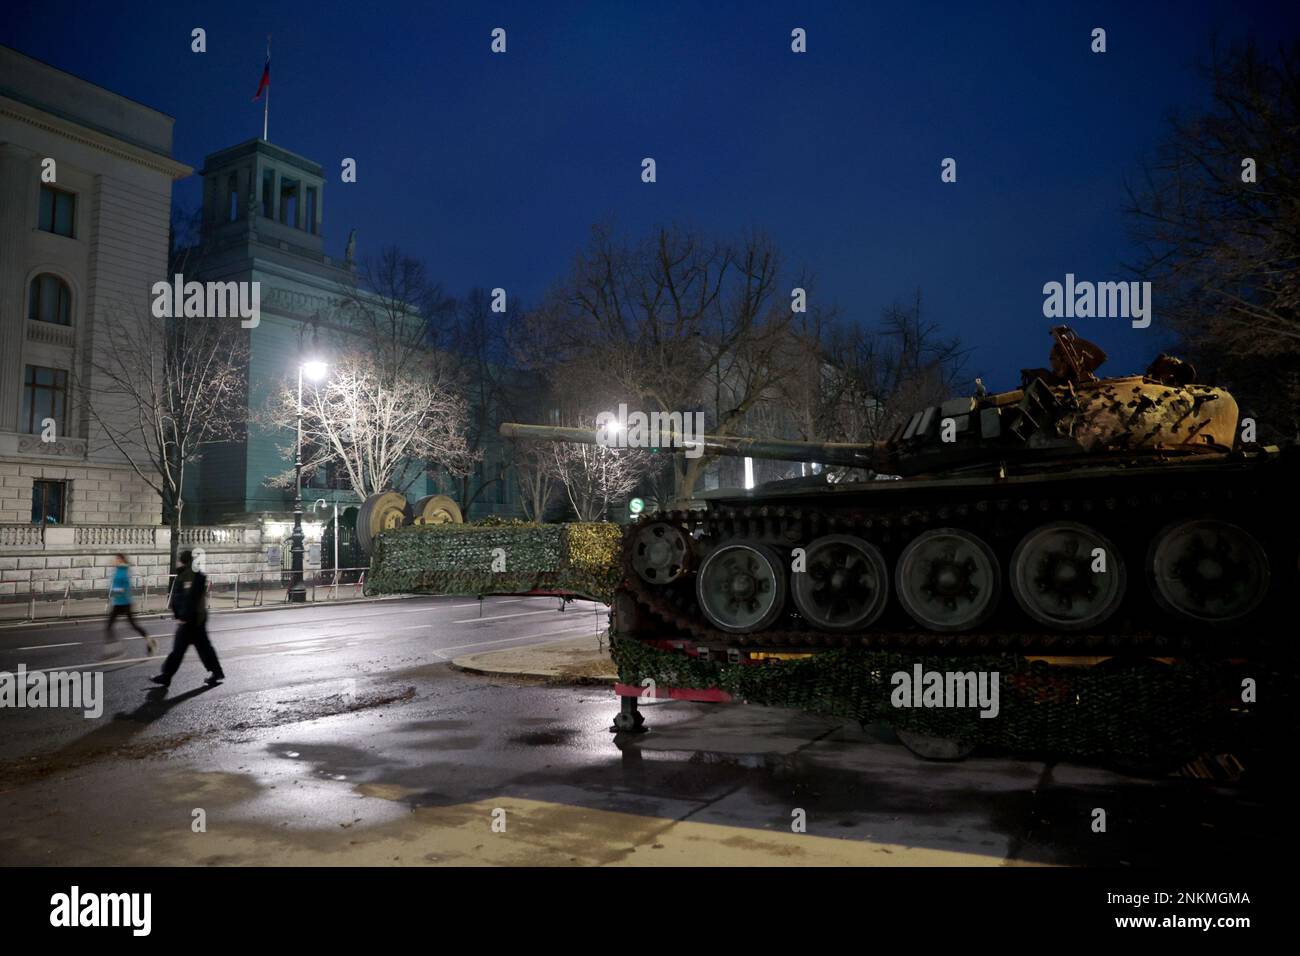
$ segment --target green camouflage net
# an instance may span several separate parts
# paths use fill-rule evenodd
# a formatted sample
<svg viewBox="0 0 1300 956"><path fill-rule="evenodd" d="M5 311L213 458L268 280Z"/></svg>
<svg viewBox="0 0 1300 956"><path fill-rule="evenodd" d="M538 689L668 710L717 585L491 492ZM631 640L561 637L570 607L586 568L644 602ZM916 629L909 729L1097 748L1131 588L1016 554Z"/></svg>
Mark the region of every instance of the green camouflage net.
<svg viewBox="0 0 1300 956"><path fill-rule="evenodd" d="M430 593L476 596L497 593L519 593L535 590L564 591L608 603L620 576L618 556L623 529L613 523L580 523L557 525L494 522L476 525L454 524L410 526L380 534L366 585L369 593Z"/></svg>
<svg viewBox="0 0 1300 956"><path fill-rule="evenodd" d="M622 683L639 686L648 677L664 688L718 688L743 701L871 722L882 721L901 729L965 741L1016 754L1054 754L1086 758L1114 756L1155 759L1186 759L1204 752L1234 752L1258 743L1263 732L1288 735L1296 731L1292 670L1198 662L1081 667L1051 666L1012 655L911 655L894 652L827 651L810 658L745 664L701 661L679 652L662 651L635 640L615 639L612 650ZM998 673L1000 710L995 718L979 718L977 708L898 708L891 703L893 673L911 673L919 663L925 671ZM1252 678L1269 705L1242 703L1242 680Z"/></svg>

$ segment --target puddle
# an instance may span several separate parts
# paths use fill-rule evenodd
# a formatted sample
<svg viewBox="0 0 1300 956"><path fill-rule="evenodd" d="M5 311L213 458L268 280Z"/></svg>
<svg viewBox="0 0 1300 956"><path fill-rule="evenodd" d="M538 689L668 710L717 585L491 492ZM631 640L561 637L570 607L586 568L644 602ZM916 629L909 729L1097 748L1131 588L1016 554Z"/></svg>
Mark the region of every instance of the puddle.
<svg viewBox="0 0 1300 956"><path fill-rule="evenodd" d="M570 728L558 729L560 730L530 732L517 735L508 739L511 743L529 746L564 746L573 742L578 735L578 731Z"/></svg>

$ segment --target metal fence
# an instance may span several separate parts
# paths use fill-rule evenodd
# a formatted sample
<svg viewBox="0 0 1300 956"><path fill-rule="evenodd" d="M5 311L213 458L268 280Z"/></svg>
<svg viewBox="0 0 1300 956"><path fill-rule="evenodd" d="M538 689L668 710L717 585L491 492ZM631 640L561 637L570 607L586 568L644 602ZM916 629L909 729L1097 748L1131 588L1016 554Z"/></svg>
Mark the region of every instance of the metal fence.
<svg viewBox="0 0 1300 956"><path fill-rule="evenodd" d="M0 619L12 622L56 619L105 614L112 605L108 587L78 587L68 581L61 590L6 596L0 604ZM255 572L216 572L208 574L208 606L210 610L288 604L294 572L275 569ZM306 603L359 598L364 595L367 568L352 568L308 570L302 571ZM135 576L132 596L135 612L141 614L166 613L176 574L168 574L166 583L149 584L150 578Z"/></svg>

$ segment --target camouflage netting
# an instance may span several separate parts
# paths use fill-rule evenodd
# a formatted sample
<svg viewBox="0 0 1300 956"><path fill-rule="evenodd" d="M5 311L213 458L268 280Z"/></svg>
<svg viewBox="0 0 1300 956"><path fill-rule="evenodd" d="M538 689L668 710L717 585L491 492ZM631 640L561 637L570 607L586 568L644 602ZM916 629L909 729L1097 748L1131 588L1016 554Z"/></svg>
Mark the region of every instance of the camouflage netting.
<svg viewBox="0 0 1300 956"><path fill-rule="evenodd" d="M871 722L883 721L901 729L966 741L1017 754L1057 754L1078 757L1187 758L1203 752L1234 752L1259 744L1264 732L1289 737L1296 729L1292 670L1218 663L1157 663L1131 668L1050 666L1011 655L912 656L893 652L829 651L804 659L745 664L701 661L678 652L662 651L635 640L615 640L613 654L622 682L638 686L648 677L664 688L719 688L743 701ZM891 704L892 675L900 670L911 674L918 663L925 671L996 672L1000 675L999 716L980 719L977 708L896 708ZM1264 704L1241 704L1242 679L1253 677Z"/></svg>
<svg viewBox="0 0 1300 956"><path fill-rule="evenodd" d="M1049 666L1014 655L912 655L895 652L827 651L810 658L749 664L712 663L623 638L612 645L621 681L636 686L649 677L660 687L719 688L743 701L871 722L880 721L919 733L960 739L1012 753L1163 760L1211 751L1240 752L1292 737L1297 729L1294 666L1193 661L1126 668ZM378 593L419 592L466 595L561 589L609 603L620 578L621 527L609 523L538 525L512 521L469 525L412 526L381 534L372 564L368 589ZM926 671L999 673L999 712L996 718L980 719L977 708L895 708L891 703L893 673L912 672L917 663ZM1241 695L1244 678L1256 681L1260 704L1242 705ZM504 549L506 572L492 572L495 548Z"/></svg>
<svg viewBox="0 0 1300 956"><path fill-rule="evenodd" d="M619 576L619 551L623 528L613 523L584 523L545 525L516 522L485 522L481 524L448 524L405 527L380 534L368 577L368 591L374 593L426 592L474 596L496 593L515 593L536 590L561 590L609 603ZM493 571L494 559L504 557L504 571Z"/></svg>

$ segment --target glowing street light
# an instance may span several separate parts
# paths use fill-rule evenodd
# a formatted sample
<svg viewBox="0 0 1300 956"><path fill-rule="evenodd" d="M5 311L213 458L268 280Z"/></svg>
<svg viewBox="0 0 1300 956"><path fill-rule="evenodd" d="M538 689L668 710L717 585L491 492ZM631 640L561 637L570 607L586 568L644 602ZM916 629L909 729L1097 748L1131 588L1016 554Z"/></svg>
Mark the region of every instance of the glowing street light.
<svg viewBox="0 0 1300 956"><path fill-rule="evenodd" d="M315 360L311 360L303 363L302 367L302 371L309 380L313 382L320 382L326 377L328 370L328 365L323 361Z"/></svg>

